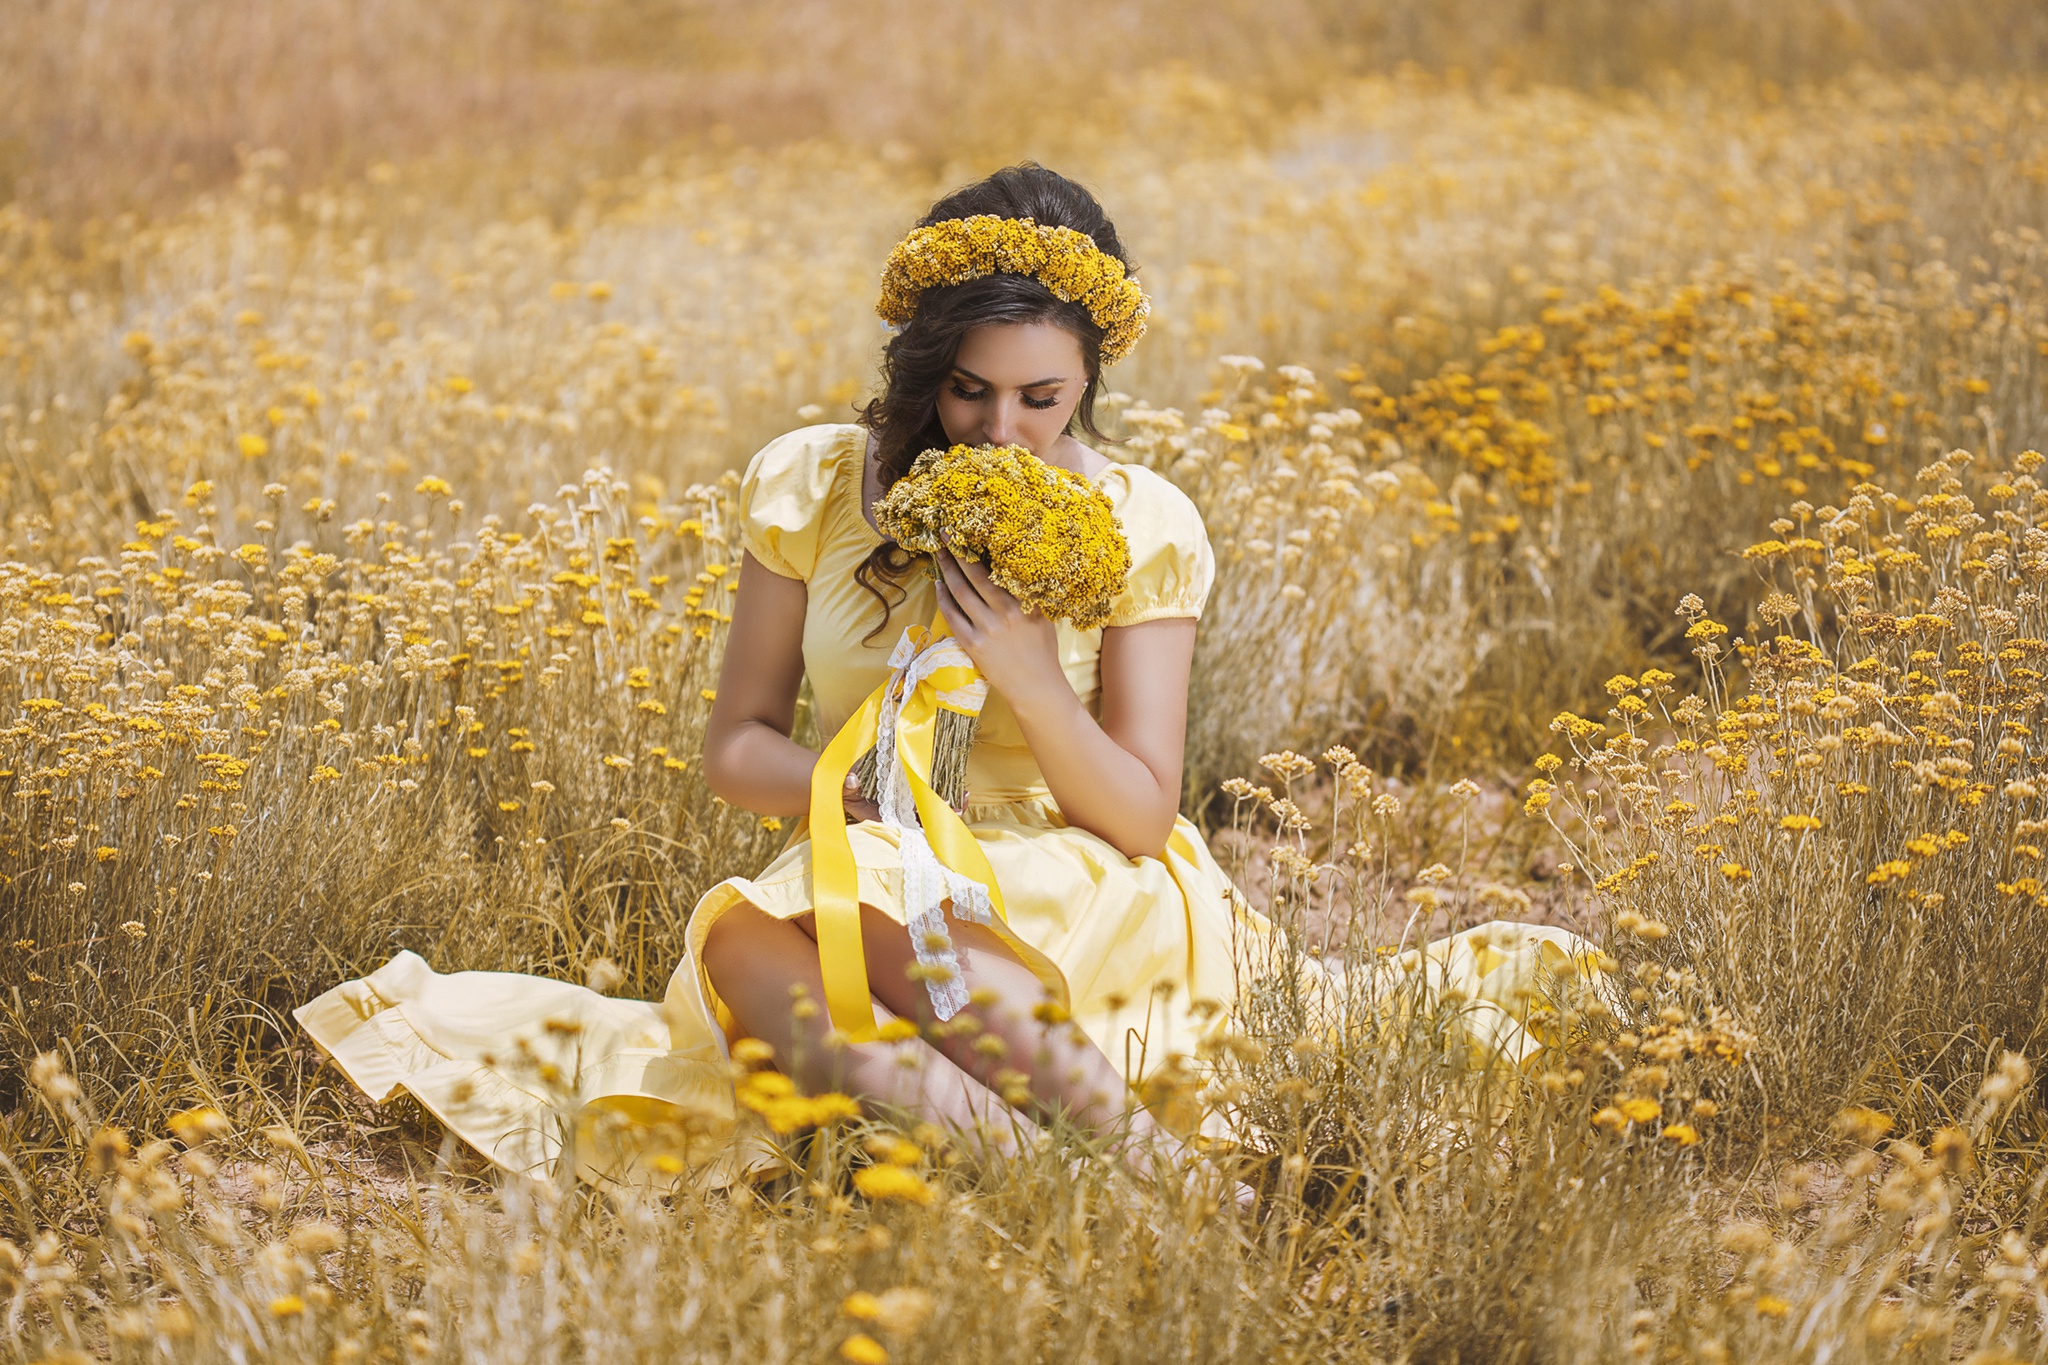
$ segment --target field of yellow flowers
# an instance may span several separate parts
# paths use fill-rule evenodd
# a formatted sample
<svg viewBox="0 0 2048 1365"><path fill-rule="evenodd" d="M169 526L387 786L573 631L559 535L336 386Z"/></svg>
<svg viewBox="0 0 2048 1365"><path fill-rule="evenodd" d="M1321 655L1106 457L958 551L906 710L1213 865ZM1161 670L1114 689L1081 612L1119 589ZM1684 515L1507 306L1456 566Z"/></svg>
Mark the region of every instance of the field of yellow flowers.
<svg viewBox="0 0 2048 1365"><path fill-rule="evenodd" d="M973 65L932 68L949 131L833 93L811 112L741 117L773 83L730 18L702 129L638 85L655 136L590 116L604 154L522 142L507 89L589 112L568 68L496 69L471 106L502 148L418 141L396 96L368 122L388 156L340 137L339 84L303 93L318 126L264 125L266 29L219 33L259 114L142 101L81 122L61 80L19 83L49 141L0 136L0 564L0 1361L358 1360L2048 1361L2048 475L2048 95L2026 69L2019 9L1997 42L1961 20L1942 39L1984 73L1964 81L1909 70L1932 37L1861 2L1787 22L1726 0L1727 32L1773 32L1768 71L1669 74L1595 92L1574 35L1607 33L1627 60L1677 43L1591 3L1538 42L1382 5L1377 41L1438 66L1274 65L1324 19L1311 3L1158 31L1131 20L1129 68L1045 110L975 101ZM849 415L875 379L879 263L938 192L1027 154L1096 187L1137 255L1154 325L1106 397L1117 457L1159 469L1203 508L1220 567L1196 658L1183 803L1298 954L1349 964L1342 1028L1314 1024L1292 962L1247 960L1238 1029L1173 1079L1229 1116L1257 1208L1237 1210L1215 1179L1140 1181L1069 1132L1005 1167L828 1101L790 1135L800 1176L648 1201L493 1176L413 1107L364 1107L287 1019L290 1007L408 947L440 967L535 971L642 998L660 992L698 893L773 856L780 828L710 797L697 756L737 581L736 468L771 435ZM1492 918L1560 921L1600 944L1614 987L1558 997L1538 1064L1506 1076L1445 1043L1461 1004L1377 966L1403 944ZM820 87L848 18L819 15L786 59ZM142 11L113 6L78 31L139 42ZM123 139L153 149L119 185L75 178L118 163ZM994 40L965 5L933 42ZM667 9L587 6L625 33ZM218 151L244 114L276 144ZM1455 62L1516 65L1522 77L1481 82ZM447 35L392 17L421 54Z"/></svg>

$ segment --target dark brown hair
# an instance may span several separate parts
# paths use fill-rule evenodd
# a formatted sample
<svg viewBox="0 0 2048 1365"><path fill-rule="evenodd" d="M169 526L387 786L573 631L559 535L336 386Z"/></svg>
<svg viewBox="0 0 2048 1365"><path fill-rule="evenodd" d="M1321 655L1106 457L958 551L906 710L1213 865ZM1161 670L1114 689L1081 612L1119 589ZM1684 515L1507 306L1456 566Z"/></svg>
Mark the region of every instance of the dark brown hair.
<svg viewBox="0 0 2048 1365"><path fill-rule="evenodd" d="M920 295L914 316L887 342L881 364L883 391L860 410L858 422L876 437L879 490L886 492L925 450L950 444L937 415L937 401L968 331L982 325L1050 322L1072 333L1080 342L1088 382L1068 424L1097 441L1108 443L1095 424L1094 405L1100 387L1102 331L1082 304L1062 301L1034 277L994 274L955 285L930 288ZM1022 162L952 192L935 203L915 226L987 214L1070 228L1088 235L1099 249L1134 270L1114 229L1097 199L1080 184L1033 162ZM882 604L882 621L862 639L871 640L887 628L892 607L907 596L898 581L920 557L886 540L855 568L855 580ZM881 589L883 582L895 593L894 604Z"/></svg>

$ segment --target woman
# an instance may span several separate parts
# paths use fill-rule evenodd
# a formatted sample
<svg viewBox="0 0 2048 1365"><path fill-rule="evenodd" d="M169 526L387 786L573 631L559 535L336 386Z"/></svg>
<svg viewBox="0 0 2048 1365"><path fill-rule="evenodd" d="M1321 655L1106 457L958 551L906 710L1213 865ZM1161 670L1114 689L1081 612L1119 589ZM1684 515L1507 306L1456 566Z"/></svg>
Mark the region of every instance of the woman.
<svg viewBox="0 0 2048 1365"><path fill-rule="evenodd" d="M806 1092L839 1091L946 1125L1004 1153L1015 1144L1019 1114L1142 1139L1126 1149L1139 1164L1180 1144L1132 1094L1228 1018L1234 936L1263 929L1178 808L1189 664L1214 565L1199 513L1183 493L1148 468L1109 460L1073 435L1092 435L1102 369L1142 332L1144 309L1115 230L1089 192L1054 172L1026 163L941 198L890 261L882 310L903 324L884 351L884 390L852 424L808 427L777 439L752 458L742 486L744 556L723 669L705 739L704 776L719 797L762 815L806 817L765 871L713 886L696 905L682 961L660 1005L608 999L568 984L503 973L436 974L411 953L297 1012L322 1046L374 1097L407 1090L492 1159L515 1170L538 1170L565 1154L593 1180L753 1163L729 1078L729 1043L745 1037ZM999 888L1006 913L985 926L950 917L946 925L971 1008L948 1022L935 1019L906 924L899 832L849 783L831 805L813 800L820 756L790 739L799 684L809 675L821 734L833 736L885 678L903 630L937 620L948 628L991 689L968 762L964 820ZM934 576L874 528L873 506L924 449L958 443L1015 443L1101 488L1131 547L1132 571L1105 627L1082 631L1027 610L977 565L940 552ZM857 884L857 929L821 938L809 812L837 805ZM859 1033L835 1032L823 1003L850 971L857 957ZM992 231L1010 244L1007 267L984 273Z"/></svg>
<svg viewBox="0 0 2048 1365"><path fill-rule="evenodd" d="M1005 1140L1005 1099L1041 1119L1056 1111L1097 1129L1125 1121L1125 1095L1176 1051L1187 1052L1231 993L1231 920L1243 908L1192 826L1177 815L1187 691L1197 618L1214 572L1199 513L1183 493L1148 468L1110 461L1072 435L1091 434L1106 344L1127 346L1143 319L1135 288L1098 290L1100 318L1028 274L1001 271L915 291L919 273L898 255L885 286L909 317L884 354L885 389L854 426L806 428L771 444L751 462L743 488L747 556L705 751L705 776L718 795L749 810L790 815L806 810L817 756L788 739L799 679L809 673L822 734L831 735L886 674L902 626L941 617L992 689L968 763L966 819L1003 892L1007 922L948 924L964 986L981 1001L968 1028L936 1028L904 923L896 832L849 786L843 800L861 883L861 937L874 1017L925 1024L922 1040L825 1048L826 1015L792 1016L792 991L824 999L809 850L799 842L759 877L717 886L700 903L693 928L712 1010L793 1061L806 1086L848 1091ZM977 565L940 551L933 581L873 526L872 506L926 448L1017 443L1104 491L1132 550L1132 572L1106 627L1083 631L1030 612ZM934 204L912 245L943 253L950 225L991 217L1080 233L1072 248L1117 283L1129 266L1114 229L1086 189L1029 164L999 172ZM1045 1028L1048 995L1078 1028ZM1136 1133L1162 1137L1142 1106L1127 1115Z"/></svg>

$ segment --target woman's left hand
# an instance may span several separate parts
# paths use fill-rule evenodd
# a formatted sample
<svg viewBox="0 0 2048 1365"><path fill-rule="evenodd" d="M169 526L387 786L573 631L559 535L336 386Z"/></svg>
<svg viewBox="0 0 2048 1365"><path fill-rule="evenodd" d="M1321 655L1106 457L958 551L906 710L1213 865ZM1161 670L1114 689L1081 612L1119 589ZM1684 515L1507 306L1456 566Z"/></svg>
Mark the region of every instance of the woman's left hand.
<svg viewBox="0 0 2048 1365"><path fill-rule="evenodd" d="M941 575L937 585L939 608L950 629L988 683L1016 711L1040 696L1057 696L1055 688L1071 693L1071 687L1059 662L1056 621L1028 607L994 582L985 565L959 559L942 546L935 556Z"/></svg>

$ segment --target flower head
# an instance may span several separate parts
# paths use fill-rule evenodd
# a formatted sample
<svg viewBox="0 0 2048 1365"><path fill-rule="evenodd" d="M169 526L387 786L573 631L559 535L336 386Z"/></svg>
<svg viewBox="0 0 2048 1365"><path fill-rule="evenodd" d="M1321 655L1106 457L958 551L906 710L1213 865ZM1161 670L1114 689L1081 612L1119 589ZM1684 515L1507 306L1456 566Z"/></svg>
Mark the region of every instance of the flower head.
<svg viewBox="0 0 2048 1365"><path fill-rule="evenodd" d="M934 1189L915 1172L904 1166L893 1164L879 1164L864 1168L852 1177L857 1190L870 1201L881 1202L896 1200L921 1204L930 1204L936 1195Z"/></svg>
<svg viewBox="0 0 2048 1365"><path fill-rule="evenodd" d="M876 526L907 550L935 555L943 542L956 554L985 562L995 583L1047 617L1070 619L1077 628L1092 629L1108 622L1112 600L1124 589L1131 563L1129 549L1108 497L1086 480L1039 459L1023 446L956 446L925 451L875 506Z"/></svg>

